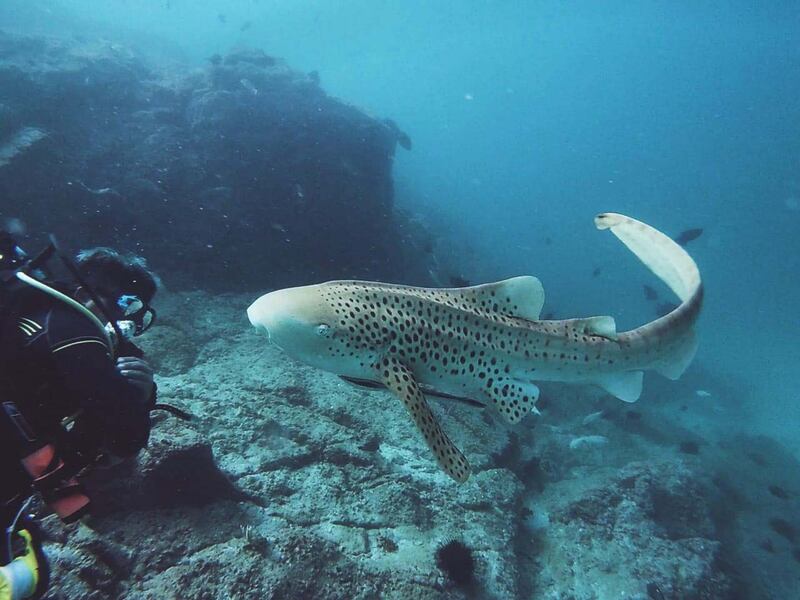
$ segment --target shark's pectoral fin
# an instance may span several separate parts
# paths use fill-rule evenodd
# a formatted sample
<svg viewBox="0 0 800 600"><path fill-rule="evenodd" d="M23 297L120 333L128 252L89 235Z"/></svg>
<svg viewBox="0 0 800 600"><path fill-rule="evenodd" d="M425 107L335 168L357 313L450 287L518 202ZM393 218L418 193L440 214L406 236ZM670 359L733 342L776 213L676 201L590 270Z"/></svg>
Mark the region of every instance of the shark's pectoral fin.
<svg viewBox="0 0 800 600"><path fill-rule="evenodd" d="M668 356L663 359L654 365L655 371L672 380L678 380L692 361L696 353L698 344L694 331L690 330Z"/></svg>
<svg viewBox="0 0 800 600"><path fill-rule="evenodd" d="M604 375L595 382L612 395L626 402L634 402L638 400L642 392L643 375L643 371L628 371Z"/></svg>
<svg viewBox="0 0 800 600"><path fill-rule="evenodd" d="M443 430L438 422L414 377L412 372L397 357L384 357L376 366L381 381L390 390L400 397L423 436L428 446L433 452L439 465L448 475L459 483L464 483L470 476L470 467L468 461L455 445L450 440Z"/></svg>
<svg viewBox="0 0 800 600"><path fill-rule="evenodd" d="M535 404L539 396L539 389L535 384L506 377L487 380L485 393L497 411L511 424L516 424L528 414L535 411Z"/></svg>

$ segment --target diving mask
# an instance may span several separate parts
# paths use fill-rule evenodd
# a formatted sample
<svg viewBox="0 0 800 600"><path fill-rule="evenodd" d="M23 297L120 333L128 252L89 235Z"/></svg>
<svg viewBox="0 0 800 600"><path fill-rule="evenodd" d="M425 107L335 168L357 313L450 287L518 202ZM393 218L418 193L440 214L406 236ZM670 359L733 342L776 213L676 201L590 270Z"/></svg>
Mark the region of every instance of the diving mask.
<svg viewBox="0 0 800 600"><path fill-rule="evenodd" d="M117 306L122 314L122 318L117 321L117 326L125 338L129 339L132 337L140 335L150 328L154 322L156 315L155 311L137 296L133 295L121 295L117 301Z"/></svg>

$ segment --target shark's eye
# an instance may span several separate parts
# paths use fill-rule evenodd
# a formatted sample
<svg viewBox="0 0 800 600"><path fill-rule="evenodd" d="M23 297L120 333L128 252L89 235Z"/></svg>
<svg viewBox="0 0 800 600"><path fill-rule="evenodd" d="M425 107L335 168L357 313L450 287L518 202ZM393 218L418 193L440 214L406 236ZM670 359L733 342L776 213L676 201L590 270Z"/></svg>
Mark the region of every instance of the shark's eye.
<svg viewBox="0 0 800 600"><path fill-rule="evenodd" d="M316 330L318 335L323 337L327 337L331 334L331 330L330 326L324 323L322 323L317 326Z"/></svg>

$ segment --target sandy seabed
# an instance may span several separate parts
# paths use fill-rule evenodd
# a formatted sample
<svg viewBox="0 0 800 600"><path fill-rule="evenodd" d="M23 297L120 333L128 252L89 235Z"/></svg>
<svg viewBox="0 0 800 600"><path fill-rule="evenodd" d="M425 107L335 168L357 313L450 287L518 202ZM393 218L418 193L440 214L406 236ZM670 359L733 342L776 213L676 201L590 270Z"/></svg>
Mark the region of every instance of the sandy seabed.
<svg viewBox="0 0 800 600"><path fill-rule="evenodd" d="M97 511L82 523L64 527L52 515L44 519L54 583L49 599L111 599L414 598L649 599L796 598L800 583L800 470L794 458L775 441L736 432L736 403L724 386L695 365L679 383L647 375L642 401L629 406L589 386L542 385L541 412L511 428L493 413L450 401L431 399L446 431L471 461L473 476L460 487L440 472L400 402L387 392L359 390L330 375L292 361L249 326L244 312L253 296L214 296L197 292L165 295L158 304L160 321L141 341L158 372L160 399L189 411L196 417L187 423L159 412L149 447L135 460L94 474L88 479ZM435 549L452 538L462 541L475 551L476 566L470 585L457 585L436 566Z"/></svg>

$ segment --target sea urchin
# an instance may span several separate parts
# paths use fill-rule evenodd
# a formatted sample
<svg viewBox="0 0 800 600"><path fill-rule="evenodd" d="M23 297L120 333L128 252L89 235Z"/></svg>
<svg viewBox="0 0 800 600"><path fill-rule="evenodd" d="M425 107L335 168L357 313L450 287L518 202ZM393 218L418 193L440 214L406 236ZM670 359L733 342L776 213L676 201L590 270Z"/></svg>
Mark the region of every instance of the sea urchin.
<svg viewBox="0 0 800 600"><path fill-rule="evenodd" d="M474 576L476 564L473 552L467 545L460 541L456 540L451 540L438 548L436 552L436 561L437 565L456 585L461 586L465 585L471 582Z"/></svg>

